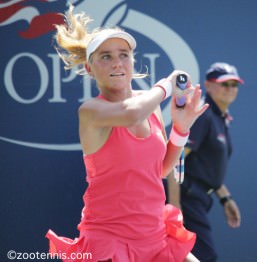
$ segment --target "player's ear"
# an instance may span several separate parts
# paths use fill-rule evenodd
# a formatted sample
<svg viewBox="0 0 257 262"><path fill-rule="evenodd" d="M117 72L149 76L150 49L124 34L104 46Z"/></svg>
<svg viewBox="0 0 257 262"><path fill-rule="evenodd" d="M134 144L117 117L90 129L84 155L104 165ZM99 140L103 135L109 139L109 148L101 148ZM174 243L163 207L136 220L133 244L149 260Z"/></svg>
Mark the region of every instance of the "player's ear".
<svg viewBox="0 0 257 262"><path fill-rule="evenodd" d="M92 77L93 77L93 75L90 65L86 63L85 66L85 68L88 74Z"/></svg>

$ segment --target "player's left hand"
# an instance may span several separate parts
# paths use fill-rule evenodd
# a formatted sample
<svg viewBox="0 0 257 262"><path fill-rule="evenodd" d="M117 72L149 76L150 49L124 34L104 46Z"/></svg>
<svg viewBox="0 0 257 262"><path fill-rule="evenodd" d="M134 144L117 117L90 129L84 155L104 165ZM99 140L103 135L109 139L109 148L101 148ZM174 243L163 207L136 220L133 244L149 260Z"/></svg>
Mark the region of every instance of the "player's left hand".
<svg viewBox="0 0 257 262"><path fill-rule="evenodd" d="M207 109L209 105L207 104L201 104L201 96L202 92L201 91L199 83L194 89L194 86L190 87L191 93L187 94L186 97L186 103L184 107L179 109L176 105L175 97L172 97L171 104L171 115L173 124L179 132L183 133L187 133L190 129L193 124L200 115Z"/></svg>

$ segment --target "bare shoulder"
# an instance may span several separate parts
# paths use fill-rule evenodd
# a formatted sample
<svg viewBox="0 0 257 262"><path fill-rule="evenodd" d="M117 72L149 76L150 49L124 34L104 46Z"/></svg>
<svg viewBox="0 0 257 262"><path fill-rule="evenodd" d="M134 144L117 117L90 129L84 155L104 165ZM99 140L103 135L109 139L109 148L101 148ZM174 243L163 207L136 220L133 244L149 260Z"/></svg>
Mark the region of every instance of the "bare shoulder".
<svg viewBox="0 0 257 262"><path fill-rule="evenodd" d="M79 108L78 111L80 121L84 120L82 121L85 122L92 121L95 119L95 115L100 111L103 106L104 102L105 103L107 102L100 99L95 98L91 98L83 103Z"/></svg>
<svg viewBox="0 0 257 262"><path fill-rule="evenodd" d="M91 111L92 110L93 110L98 107L99 103L100 101L101 103L101 100L96 98L92 98L88 100L87 100L82 104L80 106L78 111L80 112L78 113L86 113Z"/></svg>
<svg viewBox="0 0 257 262"><path fill-rule="evenodd" d="M94 125L94 123L96 116L97 108L99 108L99 99L93 98L91 99L86 101L82 104L81 105L78 110L79 124L80 130L84 135L85 131L86 133L91 132L93 133L94 132L98 129L97 126Z"/></svg>
<svg viewBox="0 0 257 262"><path fill-rule="evenodd" d="M78 109L79 119L79 130L80 140L84 154L90 154L95 152L104 144L108 137L110 132L111 132L111 128L103 127L96 123L102 120L97 120L98 116L97 111L101 104L106 102L102 100L94 98L84 102Z"/></svg>

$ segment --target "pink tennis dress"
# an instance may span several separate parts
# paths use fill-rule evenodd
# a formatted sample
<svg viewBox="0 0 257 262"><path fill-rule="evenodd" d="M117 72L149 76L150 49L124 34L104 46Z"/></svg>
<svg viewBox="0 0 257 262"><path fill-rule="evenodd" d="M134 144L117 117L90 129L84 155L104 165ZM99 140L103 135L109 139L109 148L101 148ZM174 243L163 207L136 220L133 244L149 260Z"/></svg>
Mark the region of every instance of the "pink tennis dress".
<svg viewBox="0 0 257 262"><path fill-rule="evenodd" d="M181 212L176 208L170 205L165 205L165 194L161 178L162 164L166 150L166 143L163 136L161 125L154 113L148 119L151 129L151 134L145 138L137 138L124 127L114 127L106 143L97 152L83 157L86 166L88 186L83 198L85 203L80 224L78 226L80 233L79 237L74 240L57 236L53 231L49 230L46 236L50 241L50 253L66 254L62 261L103 261L109 259L114 262L181 262L191 250L195 242L195 234L186 230L183 226L183 218ZM83 254L90 254L90 256L83 257ZM76 259L74 254L79 254Z"/></svg>

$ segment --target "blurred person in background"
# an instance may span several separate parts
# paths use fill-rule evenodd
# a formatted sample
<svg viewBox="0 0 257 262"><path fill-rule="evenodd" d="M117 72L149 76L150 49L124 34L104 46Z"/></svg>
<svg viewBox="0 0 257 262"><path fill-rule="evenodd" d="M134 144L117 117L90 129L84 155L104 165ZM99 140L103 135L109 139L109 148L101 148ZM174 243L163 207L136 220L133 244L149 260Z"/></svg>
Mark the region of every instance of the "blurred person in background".
<svg viewBox="0 0 257 262"><path fill-rule="evenodd" d="M202 262L212 262L217 261L217 254L213 241L210 222L208 218L208 213L212 207L213 201L212 196L214 192L223 207L228 226L235 228L239 227L241 222L240 211L231 193L228 188L224 183L226 173L229 159L232 153L232 142L229 129L232 118L229 114L229 106L235 101L239 91L239 85L244 83L240 77L235 66L222 62L218 62L211 65L206 74L205 86L206 90L206 95L203 101L211 106L196 120L190 131L190 135L184 151L185 155L185 172L184 181L179 187L170 179L171 183L169 183L170 202L181 209L184 217L184 224L187 229L197 234L196 244L191 252Z"/></svg>

